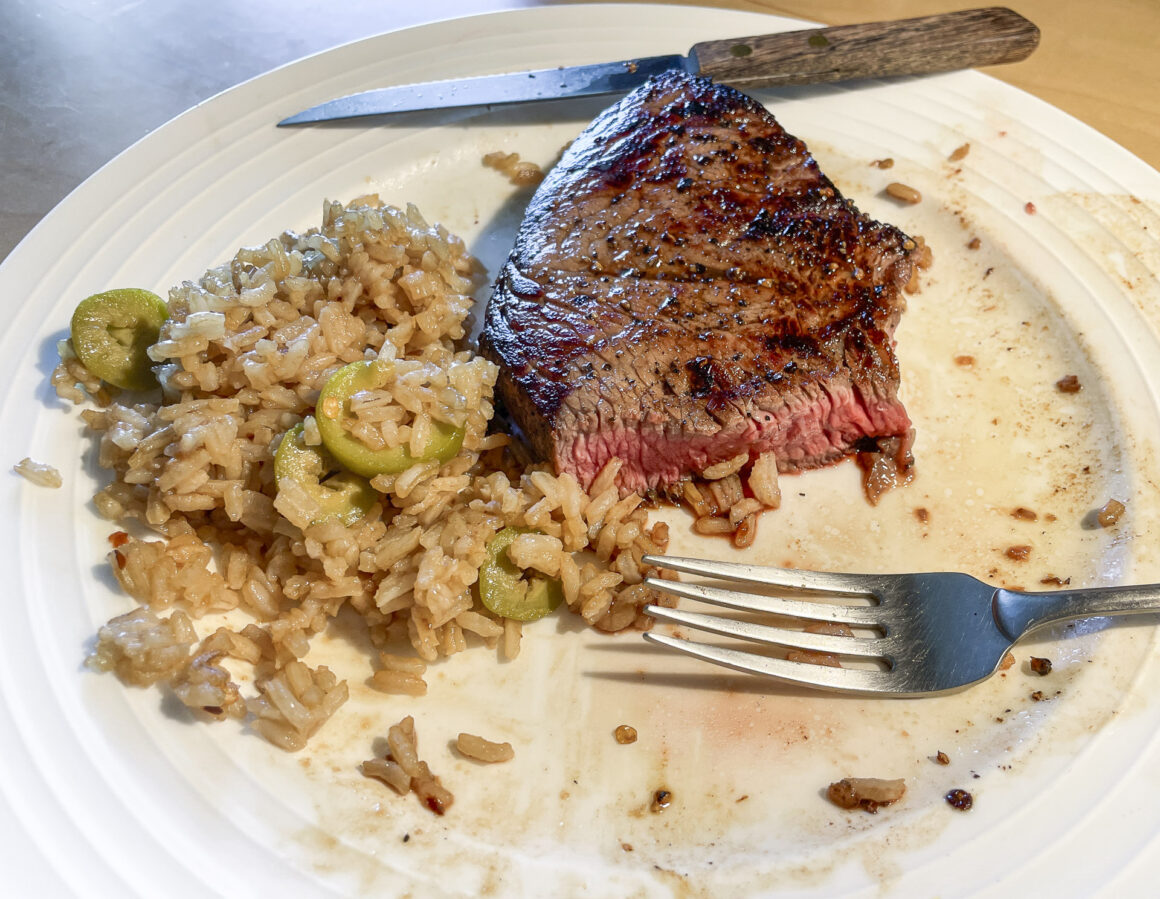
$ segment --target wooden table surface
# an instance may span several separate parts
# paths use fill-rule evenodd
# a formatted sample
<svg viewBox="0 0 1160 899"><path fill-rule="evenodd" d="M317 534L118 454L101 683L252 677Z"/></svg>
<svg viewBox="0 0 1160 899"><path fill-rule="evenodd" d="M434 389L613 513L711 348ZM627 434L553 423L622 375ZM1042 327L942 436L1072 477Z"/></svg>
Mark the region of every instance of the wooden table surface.
<svg viewBox="0 0 1160 899"><path fill-rule="evenodd" d="M987 73L1056 105L1114 140L1160 170L1160 2L1156 0L1104 0L1099 4L1081 0L1013 0L1005 4L1037 24L1041 31L1040 46L1029 59L1016 65L983 69ZM790 16L810 17L828 24L846 24L865 20L869 7L877 18L897 18L951 11L969 5L955 0L881 0L872 4L851 0L774 0L751 4L727 4L741 8L751 7Z"/></svg>
<svg viewBox="0 0 1160 899"><path fill-rule="evenodd" d="M429 20L502 8L558 4L568 0L444 0L411 6L380 0L351 0L322 7L311 0L168 0L137 4L111 0L3 0L0 13L0 260L70 191L105 162L145 134L201 100L282 63L357 38ZM1010 6L1040 25L1041 46L1028 61L989 72L1069 112L1160 169L1160 0L1011 0ZM953 0L707 0L700 4L781 14L833 24L921 15L970 6Z"/></svg>

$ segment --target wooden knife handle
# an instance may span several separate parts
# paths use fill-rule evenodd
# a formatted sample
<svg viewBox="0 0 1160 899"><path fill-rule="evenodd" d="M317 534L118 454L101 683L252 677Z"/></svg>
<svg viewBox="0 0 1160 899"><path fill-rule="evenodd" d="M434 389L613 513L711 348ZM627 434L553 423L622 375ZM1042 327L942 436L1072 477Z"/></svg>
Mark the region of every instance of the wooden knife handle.
<svg viewBox="0 0 1160 899"><path fill-rule="evenodd" d="M908 19L814 29L695 44L690 53L702 74L717 81L741 87L776 86L935 73L1023 60L1035 49L1040 38L1037 26L1008 8L992 7Z"/></svg>

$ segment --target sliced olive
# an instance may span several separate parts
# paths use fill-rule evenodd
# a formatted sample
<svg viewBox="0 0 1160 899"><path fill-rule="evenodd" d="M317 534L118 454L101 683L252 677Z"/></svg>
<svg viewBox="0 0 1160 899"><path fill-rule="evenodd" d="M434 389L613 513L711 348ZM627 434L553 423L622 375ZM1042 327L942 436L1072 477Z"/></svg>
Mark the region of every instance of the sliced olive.
<svg viewBox="0 0 1160 899"><path fill-rule="evenodd" d="M280 485L288 479L300 484L320 506L323 514L310 523L317 524L336 517L346 526L352 526L365 515L377 499L377 494L366 480L354 474L341 470L329 452L323 447L316 447L305 444L303 437L303 424L298 424L284 435L275 455L274 468L276 482Z"/></svg>
<svg viewBox="0 0 1160 899"><path fill-rule="evenodd" d="M158 385L147 351L158 339L160 329L168 314L166 303L154 293L141 289L127 288L108 291L90 296L80 302L73 313L70 330L74 350L87 369L102 380L117 387L134 390L148 390Z"/></svg>
<svg viewBox="0 0 1160 899"><path fill-rule="evenodd" d="M531 621L544 617L558 607L564 597L560 580L530 573L528 577L509 559L508 550L513 541L522 534L531 532L527 528L509 528L499 531L486 546L486 557L479 571L479 589L481 601L492 612L502 617L525 621Z"/></svg>
<svg viewBox="0 0 1160 899"><path fill-rule="evenodd" d="M368 447L344 428L343 423L351 419L350 400L358 392L381 389L388 383L393 367L390 362L362 361L349 364L333 374L320 392L316 410L316 418L323 443L340 463L350 470L366 477L382 474L399 474L417 462L446 461L454 457L461 449L465 429L442 422L434 422L429 442L419 454L413 455L407 445L378 450Z"/></svg>

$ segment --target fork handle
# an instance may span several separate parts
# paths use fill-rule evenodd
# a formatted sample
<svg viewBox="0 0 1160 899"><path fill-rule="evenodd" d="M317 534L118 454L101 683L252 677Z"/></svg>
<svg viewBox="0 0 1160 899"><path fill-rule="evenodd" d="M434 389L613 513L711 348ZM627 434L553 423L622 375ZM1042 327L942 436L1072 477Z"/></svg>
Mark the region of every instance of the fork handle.
<svg viewBox="0 0 1160 899"><path fill-rule="evenodd" d="M1160 585L1142 585L1090 588L1034 593L1025 593L998 589L992 601L995 620L1004 633L1013 641L1029 631L1048 624L1088 617L1160 612Z"/></svg>

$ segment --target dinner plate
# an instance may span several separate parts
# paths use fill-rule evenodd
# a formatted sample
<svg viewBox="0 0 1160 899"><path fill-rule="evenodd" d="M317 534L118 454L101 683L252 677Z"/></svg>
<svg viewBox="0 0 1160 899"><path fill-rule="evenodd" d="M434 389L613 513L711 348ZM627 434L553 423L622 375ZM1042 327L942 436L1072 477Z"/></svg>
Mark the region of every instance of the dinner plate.
<svg viewBox="0 0 1160 899"><path fill-rule="evenodd" d="M26 455L62 470L61 490L6 479L3 554L10 585L0 635L0 831L6 888L14 895L770 895L829 896L1143 893L1160 867L1160 745L1155 620L1094 620L1044 632L1016 647L1013 667L970 691L931 699L873 700L815 693L709 668L648 646L636 635L598 636L564 614L528 626L520 658L504 664L482 645L431 667L423 699L375 694L357 628L320 638L310 652L349 680L351 699L301 754L283 754L236 724L197 725L158 691L132 689L82 666L97 626L132 606L105 570L108 531L89 500L101 476L77 411L56 399L47 381L73 306L84 295L119 285L164 290L229 258L235 248L319 223L322 202L375 192L392 205L413 204L460 235L493 273L509 248L528 194L481 164L482 154L500 149L547 166L600 108L601 100L509 110L415 114L391 122L276 130L278 119L332 97L385 84L684 51L695 41L794 28L792 20L716 9L620 5L536 8L448 21L369 38L280 68L195 107L114 159L59 205L0 266L4 393L0 418L10 465ZM897 331L905 400L917 428L915 481L868 506L851 464L783 480L784 507L762 518L757 544L743 553L691 535L685 513L666 509L675 552L852 571L963 569L993 582L1035 590L1055 578L1075 586L1160 581L1156 471L1160 432L1160 175L1115 144L1052 107L976 72L757 93L787 129L805 140L829 176L864 210L927 240L936 260ZM356 771L390 723L413 714L423 755L457 799L441 818ZM839 810L824 799L826 785L844 776L906 778L905 799L873 815ZM512 742L515 760L486 768L456 756L448 744L462 730ZM1114 528L1096 527L1091 512L1113 497L1128 509ZM892 180L917 188L922 202L901 206L883 192ZM952 788L970 792L974 807L960 812L943 799ZM621 746L612 731L629 723L640 738ZM1031 673L1032 655L1052 659L1049 676ZM1083 389L1065 394L1055 383L1074 374Z"/></svg>

